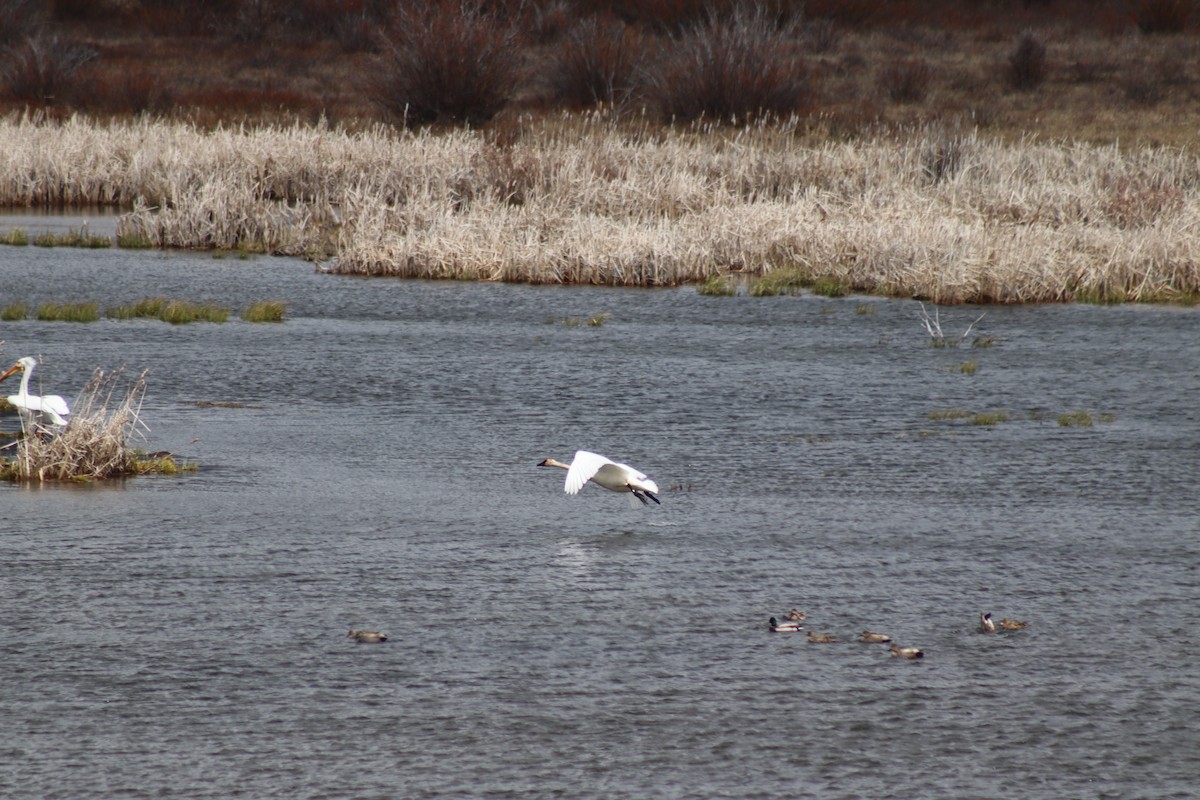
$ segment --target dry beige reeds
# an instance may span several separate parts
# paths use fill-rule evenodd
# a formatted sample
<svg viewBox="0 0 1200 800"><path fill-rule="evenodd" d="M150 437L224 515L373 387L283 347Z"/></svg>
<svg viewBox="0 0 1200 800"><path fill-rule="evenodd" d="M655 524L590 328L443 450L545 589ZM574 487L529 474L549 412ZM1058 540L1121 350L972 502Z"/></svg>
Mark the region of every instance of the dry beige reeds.
<svg viewBox="0 0 1200 800"><path fill-rule="evenodd" d="M1192 152L1152 147L1125 149L1064 142L995 142L970 131L919 128L851 142L824 139L818 123L794 121L750 126L668 128L591 114L525 121L493 131L399 132L383 127L357 132L310 126L200 130L188 125L144 120L100 126L78 118L55 124L27 117L0 119L0 205L51 205L99 202L132 207L119 221L118 233L144 237L159 246L241 248L336 259L329 269L343 273L479 280L657 286L699 282L732 271L760 275L787 268L802 279L828 278L858 291L940 302L1062 302L1078 298L1161 301L1194 298L1200 291L1200 161Z"/></svg>
<svg viewBox="0 0 1200 800"><path fill-rule="evenodd" d="M136 453L129 441L146 430L139 415L145 385L145 372L132 385L123 391L123 370L105 372L97 370L75 403L69 423L61 429L48 430L23 418L24 437L15 444L16 453L0 471L7 478L18 481L85 480L118 477L138 472Z"/></svg>

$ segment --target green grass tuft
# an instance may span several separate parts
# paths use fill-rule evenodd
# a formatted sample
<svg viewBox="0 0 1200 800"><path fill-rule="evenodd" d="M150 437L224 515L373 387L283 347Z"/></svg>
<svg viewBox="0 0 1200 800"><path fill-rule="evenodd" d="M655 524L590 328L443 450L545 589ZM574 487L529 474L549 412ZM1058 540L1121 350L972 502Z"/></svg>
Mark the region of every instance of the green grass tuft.
<svg viewBox="0 0 1200 800"><path fill-rule="evenodd" d="M975 414L970 420L973 425L989 426L1004 422L1008 420L1008 414L1003 411L996 411L992 412L984 412Z"/></svg>
<svg viewBox="0 0 1200 800"><path fill-rule="evenodd" d="M965 361L958 366L957 371L962 374L973 375L976 373L978 366L976 361Z"/></svg>
<svg viewBox="0 0 1200 800"><path fill-rule="evenodd" d="M242 319L249 322L282 322L286 304L283 300L270 300L255 303L245 308L240 315Z"/></svg>
<svg viewBox="0 0 1200 800"><path fill-rule="evenodd" d="M0 235L0 244L16 246L27 246L30 240L26 231L20 228L15 228Z"/></svg>
<svg viewBox="0 0 1200 800"><path fill-rule="evenodd" d="M834 298L843 297L851 294L851 287L843 281L837 278L830 276L821 276L814 281L812 285L812 290L814 294Z"/></svg>
<svg viewBox="0 0 1200 800"><path fill-rule="evenodd" d="M163 321L173 324L186 324L201 321L217 323L222 323L226 321L230 313L228 309L209 303L196 303L180 300L170 300L163 307L157 317Z"/></svg>
<svg viewBox="0 0 1200 800"><path fill-rule="evenodd" d="M118 319L153 318L158 318L169 301L165 298L159 297L148 297L141 299L130 305L108 308L105 313L109 318Z"/></svg>
<svg viewBox="0 0 1200 800"><path fill-rule="evenodd" d="M936 410L929 412L928 419L935 420L946 420L963 419L971 417L974 413L970 411L962 409L946 409L944 410Z"/></svg>
<svg viewBox="0 0 1200 800"><path fill-rule="evenodd" d="M18 321L26 319L28 315L28 307L24 302L18 301L9 304L0 310L0 320L7 321Z"/></svg>
<svg viewBox="0 0 1200 800"><path fill-rule="evenodd" d="M737 293L736 285L727 276L723 276L718 273L713 273L706 281L697 287L698 294L705 296L735 296Z"/></svg>
<svg viewBox="0 0 1200 800"><path fill-rule="evenodd" d="M55 321L88 323L97 321L100 317L98 303L92 302L64 303L47 302L38 306L36 317L39 321Z"/></svg>
<svg viewBox="0 0 1200 800"><path fill-rule="evenodd" d="M1057 419L1060 426L1067 427L1091 427L1093 424L1093 418L1091 414L1084 409L1060 414Z"/></svg>
<svg viewBox="0 0 1200 800"><path fill-rule="evenodd" d="M801 294L802 288L813 283L806 273L796 268L782 268L771 271L754 281L750 286L749 293L751 297L758 297Z"/></svg>

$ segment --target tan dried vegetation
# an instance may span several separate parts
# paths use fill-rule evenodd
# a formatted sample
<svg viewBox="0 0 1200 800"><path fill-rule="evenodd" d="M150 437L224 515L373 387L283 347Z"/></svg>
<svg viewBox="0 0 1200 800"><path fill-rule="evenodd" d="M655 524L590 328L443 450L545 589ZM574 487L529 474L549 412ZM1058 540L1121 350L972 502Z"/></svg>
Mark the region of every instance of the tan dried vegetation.
<svg viewBox="0 0 1200 800"><path fill-rule="evenodd" d="M828 278L859 292L930 299L936 302L1053 302L1075 300L1185 301L1200 291L1200 158L1177 149L989 139L973 131L930 126L837 142L801 122L672 128L585 113L533 120L488 131L400 132L382 125L358 132L317 126L198 128L189 124L146 120L97 124L76 117L61 123L23 116L0 120L0 205L41 206L104 204L133 207L119 222L118 235L144 238L161 247L261 249L273 253L337 259L324 268L344 273L475 280L657 286L700 283L728 271L762 275L785 268L807 279Z"/></svg>

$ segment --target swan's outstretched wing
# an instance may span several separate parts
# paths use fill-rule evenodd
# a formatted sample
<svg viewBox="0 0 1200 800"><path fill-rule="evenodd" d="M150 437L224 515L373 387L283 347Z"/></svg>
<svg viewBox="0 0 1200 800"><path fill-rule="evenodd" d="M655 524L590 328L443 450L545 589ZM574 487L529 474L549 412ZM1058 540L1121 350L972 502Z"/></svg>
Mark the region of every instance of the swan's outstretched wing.
<svg viewBox="0 0 1200 800"><path fill-rule="evenodd" d="M572 495L577 494L588 481L594 477L601 468L607 465L616 465L612 461L596 453L581 450L576 452L567 474L564 488L565 492Z"/></svg>

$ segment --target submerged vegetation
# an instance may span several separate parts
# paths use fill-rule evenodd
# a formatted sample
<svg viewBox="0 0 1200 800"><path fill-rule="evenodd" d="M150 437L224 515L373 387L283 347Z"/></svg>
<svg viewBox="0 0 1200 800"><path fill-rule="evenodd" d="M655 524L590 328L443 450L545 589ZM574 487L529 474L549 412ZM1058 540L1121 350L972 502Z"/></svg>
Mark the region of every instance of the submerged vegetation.
<svg viewBox="0 0 1200 800"><path fill-rule="evenodd" d="M196 468L186 462L181 464L170 454L155 454L151 457L131 446L131 440L142 435L145 427L139 416L145 385L145 372L128 387L122 370L107 372L97 371L75 402L69 423L64 427L51 431L23 421L24 434L15 444L15 454L0 463L0 478L15 481L93 480L152 473L173 473Z"/></svg>
<svg viewBox="0 0 1200 800"><path fill-rule="evenodd" d="M1192 302L1200 295L1200 157L1190 151L987 139L977 132L931 126L836 140L799 117L732 126L704 123L675 127L588 113L510 122L497 129L402 132L380 127L354 132L321 126L198 129L188 124L147 120L96 125L80 117L57 123L27 117L0 119L0 205L57 206L85 196L132 208L117 221L118 241L232 252L285 254L332 261L326 270L350 274L529 282L659 286L695 283L712 291L724 286L713 274L744 274L752 295L787 294L805 289L832 297L853 292L953 303L1062 302L1100 297L1129 301ZM946 347L969 338L944 335L930 338ZM952 153L937 160L936 179L930 177L930 153Z"/></svg>

